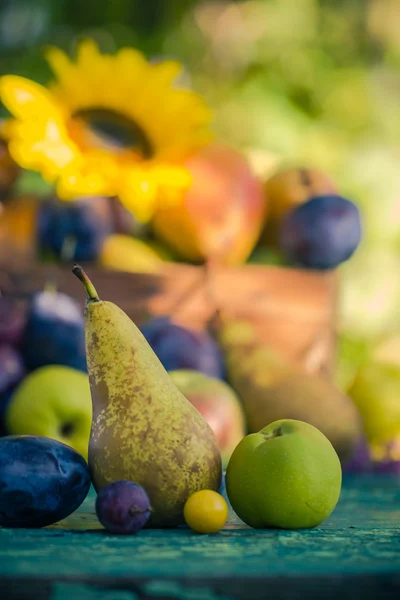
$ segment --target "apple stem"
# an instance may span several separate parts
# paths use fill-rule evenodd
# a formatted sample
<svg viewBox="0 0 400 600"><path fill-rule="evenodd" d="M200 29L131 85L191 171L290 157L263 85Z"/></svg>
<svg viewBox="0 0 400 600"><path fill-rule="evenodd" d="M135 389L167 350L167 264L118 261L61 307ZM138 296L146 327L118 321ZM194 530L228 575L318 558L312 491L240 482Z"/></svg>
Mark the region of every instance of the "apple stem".
<svg viewBox="0 0 400 600"><path fill-rule="evenodd" d="M97 302L99 301L99 297L97 292L94 286L89 278L85 272L80 265L75 264L72 269L73 274L82 282L88 294L89 300Z"/></svg>

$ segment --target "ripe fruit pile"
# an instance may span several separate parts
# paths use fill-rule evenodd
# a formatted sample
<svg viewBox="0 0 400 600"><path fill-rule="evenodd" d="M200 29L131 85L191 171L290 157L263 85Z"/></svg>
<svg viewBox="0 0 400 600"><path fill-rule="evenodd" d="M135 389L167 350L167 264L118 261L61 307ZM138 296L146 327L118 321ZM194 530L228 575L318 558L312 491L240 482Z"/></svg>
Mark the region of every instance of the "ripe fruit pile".
<svg viewBox="0 0 400 600"><path fill-rule="evenodd" d="M73 272L82 281L88 296L85 312L85 339L93 412L89 449L90 479L86 463L78 453L55 440L36 436L9 436L0 441L0 486L4 491L0 503L3 526L47 526L68 515L80 505L86 496L91 481L97 492L96 510L100 522L112 533L135 533L144 526L173 527L186 523L198 533L215 533L225 525L228 514L227 504L218 492L222 487L222 461L217 439L207 421L180 392L137 327L115 304L100 299L93 285L81 267L74 265ZM235 449L229 461L226 477L226 489L233 506L245 522L254 527L311 527L320 523L333 509L339 497L341 480L340 461L332 445L322 433L310 425L293 420L281 420L265 428L258 434L245 437ZM18 408L18 394L14 401Z"/></svg>
<svg viewBox="0 0 400 600"><path fill-rule="evenodd" d="M263 183L256 176L244 156L229 147L211 144L189 159L185 165L192 176L192 187L173 203L161 201L150 227L144 227L122 206L117 198L91 197L77 199L73 202L63 202L55 198L33 196L29 198L8 197L0 221L7 229L14 230L16 238L25 235L31 238L21 242L29 246L36 245L38 259L44 261L69 262L73 261L94 262L105 268L136 272L158 273L166 262L202 263L210 258L228 266L247 263L292 265L304 268L323 270L335 268L351 256L360 242L361 230L359 211L353 203L341 196L335 184L324 174L314 169L302 168L282 169ZM17 223L31 219L32 203L35 226L21 229Z"/></svg>

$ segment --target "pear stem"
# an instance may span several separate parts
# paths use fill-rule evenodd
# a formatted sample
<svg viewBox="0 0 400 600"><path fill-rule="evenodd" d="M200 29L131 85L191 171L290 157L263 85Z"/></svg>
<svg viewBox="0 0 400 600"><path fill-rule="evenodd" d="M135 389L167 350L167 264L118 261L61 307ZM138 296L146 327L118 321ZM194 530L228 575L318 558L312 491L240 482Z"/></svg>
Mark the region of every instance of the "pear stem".
<svg viewBox="0 0 400 600"><path fill-rule="evenodd" d="M99 301L99 297L97 292L94 286L89 278L85 272L80 265L75 264L72 269L73 274L82 282L87 292L89 299L93 301Z"/></svg>

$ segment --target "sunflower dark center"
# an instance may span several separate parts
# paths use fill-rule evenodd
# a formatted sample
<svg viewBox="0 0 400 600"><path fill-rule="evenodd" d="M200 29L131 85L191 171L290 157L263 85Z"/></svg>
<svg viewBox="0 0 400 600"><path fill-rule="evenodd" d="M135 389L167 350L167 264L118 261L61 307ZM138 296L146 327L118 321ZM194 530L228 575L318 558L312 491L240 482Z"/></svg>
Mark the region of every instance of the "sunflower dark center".
<svg viewBox="0 0 400 600"><path fill-rule="evenodd" d="M110 151L118 153L125 150L132 150L138 153L142 158L149 159L154 155L154 147L148 136L139 124L119 113L111 110L99 108L83 109L74 114L74 121L84 127L86 142L99 147L105 147Z"/></svg>

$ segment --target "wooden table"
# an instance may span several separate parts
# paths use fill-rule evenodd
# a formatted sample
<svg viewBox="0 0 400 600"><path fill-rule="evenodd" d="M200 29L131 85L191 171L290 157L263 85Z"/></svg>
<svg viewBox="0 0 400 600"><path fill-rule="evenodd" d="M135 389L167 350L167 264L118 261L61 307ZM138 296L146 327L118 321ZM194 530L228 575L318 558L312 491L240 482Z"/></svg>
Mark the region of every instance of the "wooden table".
<svg viewBox="0 0 400 600"><path fill-rule="evenodd" d="M0 529L0 599L103 600L135 600L139 598L159 599L202 600L262 599L289 600L308 598L367 600L378 597L384 599L400 599L400 478L359 476L345 479L341 499L333 515L321 526L313 530L281 531L276 530L260 531L247 528L232 514L226 527L217 535L201 536L184 529L166 531L146 530L135 536L112 536L102 530L93 512L94 495L90 495L80 509L63 522L43 530L20 530Z"/></svg>

